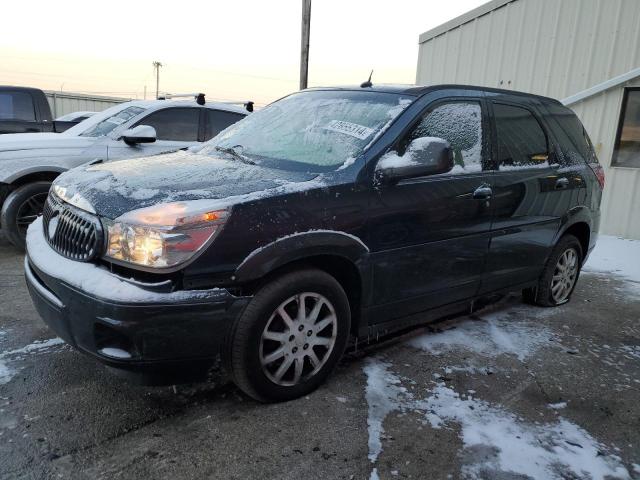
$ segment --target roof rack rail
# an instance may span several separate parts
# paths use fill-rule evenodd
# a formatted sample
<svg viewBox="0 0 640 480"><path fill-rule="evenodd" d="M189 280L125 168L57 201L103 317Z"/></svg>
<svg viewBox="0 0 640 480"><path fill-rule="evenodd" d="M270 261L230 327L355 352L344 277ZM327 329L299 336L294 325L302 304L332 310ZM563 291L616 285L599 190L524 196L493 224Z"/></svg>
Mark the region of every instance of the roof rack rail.
<svg viewBox="0 0 640 480"><path fill-rule="evenodd" d="M222 101L217 103L236 105L243 105L248 112L253 112L254 108L254 102L249 100L250 101Z"/></svg>
<svg viewBox="0 0 640 480"><path fill-rule="evenodd" d="M184 98L193 97L200 106L205 104L205 93L196 93L174 94L168 94L168 93L158 97L158 100L163 100L175 98Z"/></svg>
<svg viewBox="0 0 640 480"><path fill-rule="evenodd" d="M194 97L196 101L200 106L205 104L205 93L187 93L185 94L165 94L158 97L158 100L164 100L174 98L183 98ZM254 108L254 101L222 101L217 103L236 105L243 105L248 112L253 112Z"/></svg>

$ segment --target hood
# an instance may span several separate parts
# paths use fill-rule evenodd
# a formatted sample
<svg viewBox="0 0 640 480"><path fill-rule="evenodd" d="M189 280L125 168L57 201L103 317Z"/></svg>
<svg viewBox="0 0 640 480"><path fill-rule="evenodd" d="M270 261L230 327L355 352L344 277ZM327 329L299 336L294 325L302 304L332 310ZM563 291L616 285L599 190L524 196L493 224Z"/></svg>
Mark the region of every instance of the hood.
<svg viewBox="0 0 640 480"><path fill-rule="evenodd" d="M65 200L85 210L113 219L127 212L161 203L195 200L213 200L217 208L260 199L269 196L326 187L320 175L311 173L287 171L246 164L239 161L216 156L180 151L175 153L117 161L75 168L61 175L53 184L63 191Z"/></svg>
<svg viewBox="0 0 640 480"><path fill-rule="evenodd" d="M25 153L26 151L33 152L36 156L38 151L42 150L61 149L71 149L76 148L81 149L86 148L94 144L98 138L94 137L84 137L67 135L59 133L24 133L20 134L14 134L0 135L0 158L4 157L3 153L16 152Z"/></svg>

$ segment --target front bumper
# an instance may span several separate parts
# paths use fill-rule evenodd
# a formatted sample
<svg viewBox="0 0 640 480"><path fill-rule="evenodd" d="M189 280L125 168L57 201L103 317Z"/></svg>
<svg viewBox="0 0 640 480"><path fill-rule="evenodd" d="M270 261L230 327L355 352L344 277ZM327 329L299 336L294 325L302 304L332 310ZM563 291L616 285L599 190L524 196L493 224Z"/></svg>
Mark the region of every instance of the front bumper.
<svg viewBox="0 0 640 480"><path fill-rule="evenodd" d="M69 260L56 253L45 243L40 218L30 227L27 238L27 256L25 260L25 275L28 288L36 309L46 324L68 343L111 367L137 373L148 374L165 371L189 373L185 365L209 365L219 359L233 323L249 301L249 297L236 297L224 289L219 289L163 293L153 292L131 283L104 268L91 264Z"/></svg>

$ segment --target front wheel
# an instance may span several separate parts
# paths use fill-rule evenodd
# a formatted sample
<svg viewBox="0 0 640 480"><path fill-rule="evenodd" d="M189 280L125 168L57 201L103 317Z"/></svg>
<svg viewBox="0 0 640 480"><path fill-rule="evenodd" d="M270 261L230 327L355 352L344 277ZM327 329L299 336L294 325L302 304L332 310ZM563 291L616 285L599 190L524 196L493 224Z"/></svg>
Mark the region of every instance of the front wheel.
<svg viewBox="0 0 640 480"><path fill-rule="evenodd" d="M26 184L11 192L4 202L0 216L0 223L7 239L15 246L21 249L25 248L26 234L27 230L30 224L42 213L51 183L44 181Z"/></svg>
<svg viewBox="0 0 640 480"><path fill-rule="evenodd" d="M525 302L543 306L557 306L568 302L575 288L581 268L583 255L581 244L577 238L569 234L562 237L553 250L539 279L537 287L527 289L522 292Z"/></svg>
<svg viewBox="0 0 640 480"><path fill-rule="evenodd" d="M276 278L258 291L237 322L232 335L230 356L232 374L235 382L245 393L259 401L284 401L296 398L311 392L324 382L336 365L344 351L350 330L350 310L347 296L339 283L331 275L319 270L310 269L292 272Z"/></svg>

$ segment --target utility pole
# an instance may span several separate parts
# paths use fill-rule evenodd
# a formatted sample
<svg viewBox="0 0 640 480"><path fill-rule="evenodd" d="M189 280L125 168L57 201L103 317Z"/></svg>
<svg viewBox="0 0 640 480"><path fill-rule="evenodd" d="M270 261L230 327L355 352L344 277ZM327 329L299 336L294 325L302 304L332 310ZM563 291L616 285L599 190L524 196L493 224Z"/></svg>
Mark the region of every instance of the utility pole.
<svg viewBox="0 0 640 480"><path fill-rule="evenodd" d="M162 63L158 61L154 61L153 64L154 69L155 67L156 73L156 99L160 98L159 97L159 79L160 67L163 67Z"/></svg>
<svg viewBox="0 0 640 480"><path fill-rule="evenodd" d="M311 0L302 0L302 18L301 41L301 52L300 75L300 89L302 90L307 88L308 78L309 47L310 35L311 4Z"/></svg>

